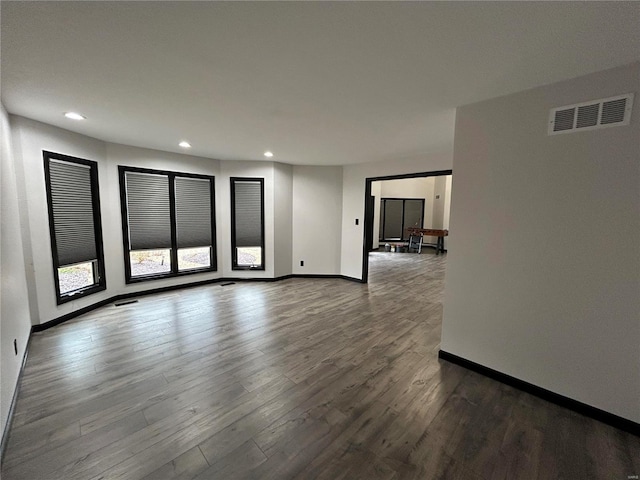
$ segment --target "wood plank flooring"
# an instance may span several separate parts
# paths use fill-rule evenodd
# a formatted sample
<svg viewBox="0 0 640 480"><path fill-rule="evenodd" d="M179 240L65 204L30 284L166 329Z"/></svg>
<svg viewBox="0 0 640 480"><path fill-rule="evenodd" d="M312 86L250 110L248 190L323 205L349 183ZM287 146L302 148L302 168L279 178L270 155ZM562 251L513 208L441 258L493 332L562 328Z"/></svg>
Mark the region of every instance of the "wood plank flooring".
<svg viewBox="0 0 640 480"><path fill-rule="evenodd" d="M136 304L106 307L33 336L1 473L4 480L195 479L624 479L640 474L640 439L464 369L438 359L445 258L428 252L421 254L372 253L368 286L336 279L294 279L272 283L238 283L228 286L212 285L140 298Z"/></svg>

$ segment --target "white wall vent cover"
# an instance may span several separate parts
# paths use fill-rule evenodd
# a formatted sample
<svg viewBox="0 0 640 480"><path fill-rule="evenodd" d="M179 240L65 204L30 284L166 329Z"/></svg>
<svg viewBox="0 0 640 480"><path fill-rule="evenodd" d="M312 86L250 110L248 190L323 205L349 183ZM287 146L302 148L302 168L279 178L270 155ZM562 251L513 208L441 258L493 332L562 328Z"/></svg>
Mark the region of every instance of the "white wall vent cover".
<svg viewBox="0 0 640 480"><path fill-rule="evenodd" d="M597 129L615 126L629 125L630 121L634 94L632 93L608 98L555 108L550 111L548 133L550 135Z"/></svg>

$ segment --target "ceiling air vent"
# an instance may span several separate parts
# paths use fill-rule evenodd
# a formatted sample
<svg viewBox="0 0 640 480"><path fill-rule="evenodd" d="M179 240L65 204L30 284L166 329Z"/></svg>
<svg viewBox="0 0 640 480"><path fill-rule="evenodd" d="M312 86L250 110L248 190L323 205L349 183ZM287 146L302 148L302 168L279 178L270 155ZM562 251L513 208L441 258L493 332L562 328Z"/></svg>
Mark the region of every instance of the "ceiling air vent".
<svg viewBox="0 0 640 480"><path fill-rule="evenodd" d="M554 117L553 132L559 132L567 130L570 130L574 128L574 123L575 113L576 109L574 108L561 109L556 111Z"/></svg>
<svg viewBox="0 0 640 480"><path fill-rule="evenodd" d="M555 108L550 111L548 134L553 135L563 133L570 133L578 131L591 130L615 126L628 125L630 121L634 94L627 94L618 96Z"/></svg>
<svg viewBox="0 0 640 480"><path fill-rule="evenodd" d="M582 128L596 126L598 123L598 116L600 108L600 103L595 104L587 105L579 107L578 110L576 125L576 128Z"/></svg>
<svg viewBox="0 0 640 480"><path fill-rule="evenodd" d="M627 98L623 98L619 99L613 100L603 102L601 124L611 124L624 122L627 109ZM631 105L629 104L628 112L631 113Z"/></svg>

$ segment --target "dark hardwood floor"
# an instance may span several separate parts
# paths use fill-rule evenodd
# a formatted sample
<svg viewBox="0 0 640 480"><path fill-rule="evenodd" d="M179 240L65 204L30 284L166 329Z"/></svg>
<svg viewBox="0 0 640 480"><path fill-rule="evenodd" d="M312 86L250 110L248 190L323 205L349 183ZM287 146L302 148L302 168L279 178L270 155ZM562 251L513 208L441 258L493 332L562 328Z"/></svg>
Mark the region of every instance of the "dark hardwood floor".
<svg viewBox="0 0 640 480"><path fill-rule="evenodd" d="M238 283L228 286L212 285L139 298L139 302L119 307L109 306L33 336L2 470L2 479L242 479L627 479L640 473L640 439L437 358L440 336L445 256L435 256L431 251L421 254L372 253L368 286L337 279L294 279L271 283Z"/></svg>

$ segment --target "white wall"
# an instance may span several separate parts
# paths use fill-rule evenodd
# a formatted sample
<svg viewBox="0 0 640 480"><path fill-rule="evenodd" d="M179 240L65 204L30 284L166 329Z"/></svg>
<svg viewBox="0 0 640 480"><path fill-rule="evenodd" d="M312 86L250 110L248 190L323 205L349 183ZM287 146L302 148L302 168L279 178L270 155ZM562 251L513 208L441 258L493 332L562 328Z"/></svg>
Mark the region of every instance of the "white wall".
<svg viewBox="0 0 640 480"><path fill-rule="evenodd" d="M0 411L0 435L4 432L11 402L15 389L31 326L28 297L28 292L21 232L15 165L10 132L9 118L4 106L0 105L0 275ZM17 340L18 354L14 353L13 339Z"/></svg>
<svg viewBox="0 0 640 480"><path fill-rule="evenodd" d="M381 189L381 197L385 198L423 198L427 200L431 200L429 193L434 191L433 190L434 177L415 177L417 178L396 179L380 181Z"/></svg>
<svg viewBox="0 0 640 480"><path fill-rule="evenodd" d="M443 229L445 210L444 212L446 189L446 176L440 176L438 177L434 177L434 183L433 202L432 206L433 212L432 228L437 229Z"/></svg>
<svg viewBox="0 0 640 480"><path fill-rule="evenodd" d="M450 219L451 193L452 195L452 175L447 175L446 178L445 192L444 203L444 209L443 226L442 228L447 230L449 229Z"/></svg>
<svg viewBox="0 0 640 480"><path fill-rule="evenodd" d="M342 215L342 167L327 167L293 166L293 254L292 261L294 274L340 274L341 235ZM300 261L304 261L304 267L300 267ZM362 238L359 243L362 247Z"/></svg>
<svg viewBox="0 0 640 480"><path fill-rule="evenodd" d="M292 166L280 163L274 163L274 265L274 277L280 277L292 274L292 246L293 236L292 225L293 177Z"/></svg>
<svg viewBox="0 0 640 480"><path fill-rule="evenodd" d="M371 178L403 174L429 172L452 169L452 155L447 153L427 155L422 159L400 160L392 162L379 162L344 166L343 171L343 209L342 232L341 271L342 275L358 279L362 278L364 206L365 182L367 178ZM355 218L360 219L359 225L355 225Z"/></svg>
<svg viewBox="0 0 640 480"><path fill-rule="evenodd" d="M442 350L639 423L640 419L640 131L640 62L630 65L464 107L458 109L455 138L455 193L452 199L451 228L457 234L450 240L455 253L447 261ZM547 136L547 119L551 108L635 91L636 101L630 126L551 136Z"/></svg>
<svg viewBox="0 0 640 480"><path fill-rule="evenodd" d="M376 181L371 183L371 195L374 196L374 214L373 237L372 248L376 249L380 247L380 241L379 243L380 233L381 197L382 181Z"/></svg>

